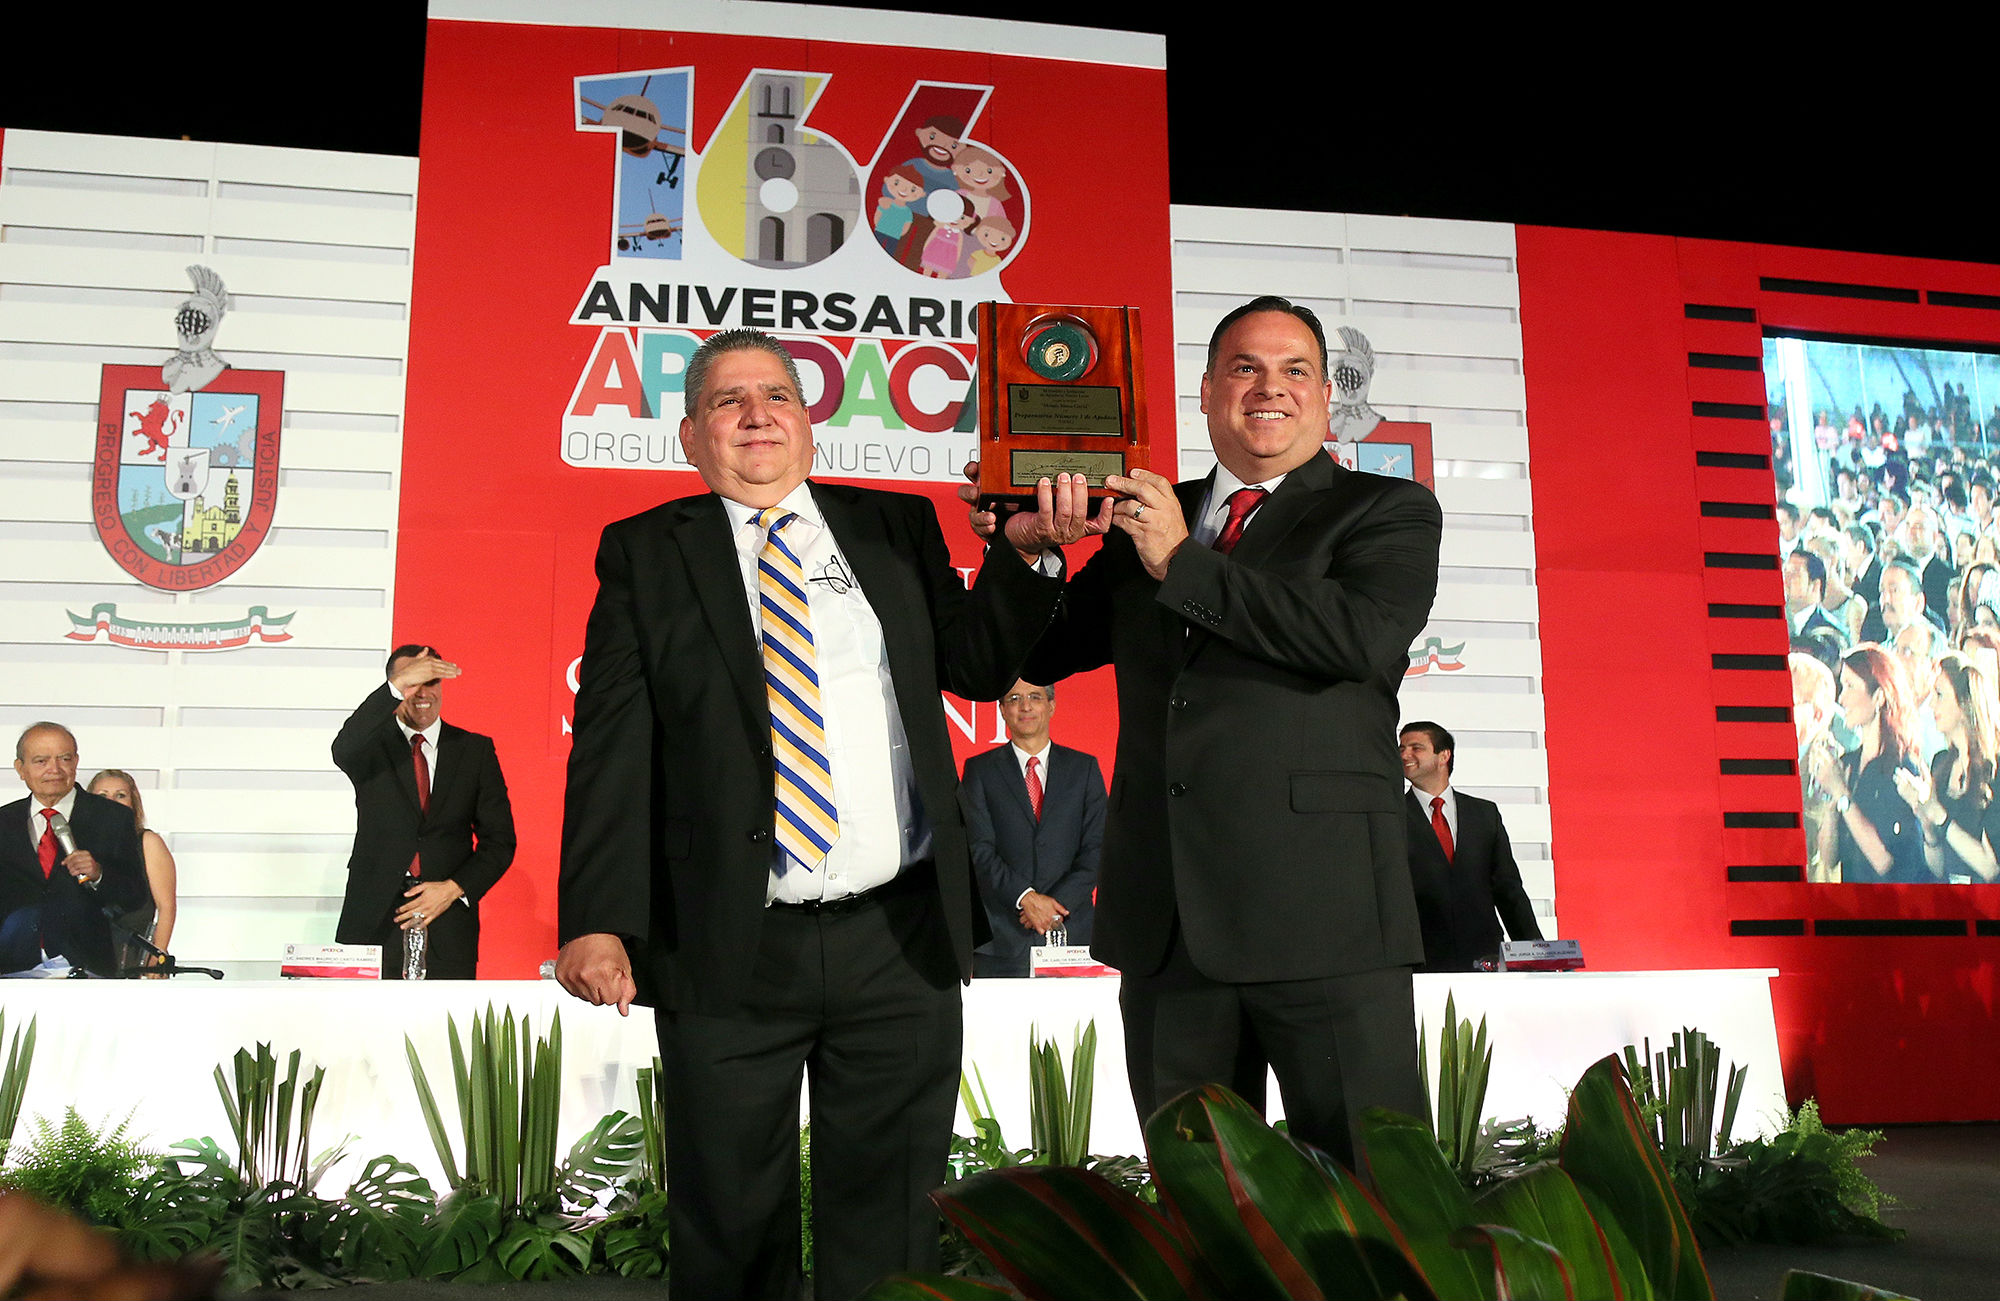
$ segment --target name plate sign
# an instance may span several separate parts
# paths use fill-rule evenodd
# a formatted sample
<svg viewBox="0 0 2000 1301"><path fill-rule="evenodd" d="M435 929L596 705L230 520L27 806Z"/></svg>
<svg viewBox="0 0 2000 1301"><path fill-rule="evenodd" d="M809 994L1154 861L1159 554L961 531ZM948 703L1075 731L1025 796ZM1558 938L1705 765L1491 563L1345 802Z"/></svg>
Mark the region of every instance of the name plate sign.
<svg viewBox="0 0 2000 1301"><path fill-rule="evenodd" d="M1583 969L1584 963L1579 941L1574 939L1503 942L1500 953L1500 969L1506 971L1562 971Z"/></svg>
<svg viewBox="0 0 2000 1301"><path fill-rule="evenodd" d="M980 505L984 508L1032 506L1040 478L1082 473L1098 498L1106 475L1124 473L1147 462L1149 445L1145 428L1137 312L1132 308L984 303L975 308L978 343L978 405L980 424Z"/></svg>

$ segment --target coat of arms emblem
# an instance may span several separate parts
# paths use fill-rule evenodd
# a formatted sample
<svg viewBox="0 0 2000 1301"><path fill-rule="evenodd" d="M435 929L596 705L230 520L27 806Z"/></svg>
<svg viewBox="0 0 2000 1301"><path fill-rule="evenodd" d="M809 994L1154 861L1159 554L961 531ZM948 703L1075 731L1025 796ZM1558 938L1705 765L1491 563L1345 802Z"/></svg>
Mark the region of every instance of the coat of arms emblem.
<svg viewBox="0 0 2000 1301"><path fill-rule="evenodd" d="M175 317L182 350L159 367L107 363L103 368L93 469L92 514L101 541L121 568L150 587L167 591L192 591L216 585L241 567L268 536L276 502L284 372L234 369L208 347L229 300L218 277L206 267L190 267L196 289Z"/></svg>

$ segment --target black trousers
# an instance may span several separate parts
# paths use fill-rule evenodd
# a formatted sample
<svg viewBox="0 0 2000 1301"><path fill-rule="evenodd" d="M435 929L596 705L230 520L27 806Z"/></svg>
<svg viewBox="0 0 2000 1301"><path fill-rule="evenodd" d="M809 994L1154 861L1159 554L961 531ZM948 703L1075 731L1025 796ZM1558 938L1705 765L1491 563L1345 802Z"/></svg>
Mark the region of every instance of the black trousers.
<svg viewBox="0 0 2000 1301"><path fill-rule="evenodd" d="M1141 1120L1182 1093L1211 1082L1225 1085L1262 1110L1267 1069L1277 1078L1290 1134L1327 1152L1359 1175L1359 1116L1367 1107L1384 1106L1419 1118L1427 1114L1417 1065L1412 973L1408 967L1383 968L1323 979L1236 984L1214 981L1196 970L1177 927L1167 962L1158 973L1122 976L1121 995L1129 1081Z"/></svg>
<svg viewBox="0 0 2000 1301"><path fill-rule="evenodd" d="M934 887L927 884L842 910L810 913L775 907L766 910L750 989L739 1013L720 1016L662 1009L656 1019L666 1088L664 1123L669 1183L670 1296L676 1301L793 1298L801 1294L798 1107L802 1078L809 1084L816 1301L847 1301L885 1273L939 1269L939 1216L928 1195L945 1181L962 1047L959 984Z"/></svg>

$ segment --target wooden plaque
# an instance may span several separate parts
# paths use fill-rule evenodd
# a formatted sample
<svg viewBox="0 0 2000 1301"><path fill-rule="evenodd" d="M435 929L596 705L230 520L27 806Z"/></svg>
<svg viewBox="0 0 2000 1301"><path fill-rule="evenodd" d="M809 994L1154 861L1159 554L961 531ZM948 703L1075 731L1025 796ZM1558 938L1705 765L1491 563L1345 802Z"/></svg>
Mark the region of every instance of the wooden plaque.
<svg viewBox="0 0 2000 1301"><path fill-rule="evenodd" d="M978 345L979 489L981 507L1033 505L1038 479L1066 472L1086 474L1093 499L1107 495L1102 488L1105 474L1123 474L1149 463L1137 311L1131 308L988 303L975 306Z"/></svg>

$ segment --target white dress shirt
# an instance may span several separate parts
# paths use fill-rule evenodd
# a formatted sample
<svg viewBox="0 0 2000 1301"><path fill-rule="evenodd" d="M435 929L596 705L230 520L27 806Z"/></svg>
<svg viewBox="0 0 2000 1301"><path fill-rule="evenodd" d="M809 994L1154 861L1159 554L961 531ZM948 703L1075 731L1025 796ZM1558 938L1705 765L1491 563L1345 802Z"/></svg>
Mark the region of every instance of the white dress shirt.
<svg viewBox="0 0 2000 1301"><path fill-rule="evenodd" d="M1282 474L1259 483L1245 483L1219 462L1215 466L1213 480L1206 499L1196 520L1189 522L1192 541L1201 546L1212 548L1227 522L1229 502L1234 493L1245 487L1257 487L1273 493L1286 476ZM1258 516L1253 511L1245 525L1245 532L1255 527Z"/></svg>
<svg viewBox="0 0 2000 1301"><path fill-rule="evenodd" d="M932 835L921 805L885 649L882 628L825 522L808 484L801 484L779 504L799 516L780 535L801 563L805 575L839 835L825 859L816 864L785 863L785 872L773 871L767 884L767 901L802 902L863 892L892 880L903 867L922 861L932 853ZM754 522L759 510L724 498L723 503L731 529L753 626L761 636L762 621L756 563L765 542L765 531Z"/></svg>
<svg viewBox="0 0 2000 1301"><path fill-rule="evenodd" d="M1039 752L1031 754L1016 743L1010 742L1010 748L1021 772L1025 791L1028 760L1032 758L1039 758L1038 775L1042 784L1045 797L1048 789L1048 756L1052 749L1052 743L1045 743L1043 749ZM1014 902L1014 906L1019 909L1027 894L1033 892L1033 886L1021 892Z"/></svg>
<svg viewBox="0 0 2000 1301"><path fill-rule="evenodd" d="M41 810L47 806L57 810L66 823L73 820L76 797L79 788L73 783L64 796L53 805L43 805L38 798L30 798L29 838L31 843L38 851L45 827L50 826L50 820L42 815ZM58 844L58 864L65 855Z"/></svg>
<svg viewBox="0 0 2000 1301"><path fill-rule="evenodd" d="M438 742L441 735L442 719L438 718L424 731L425 745L422 751L429 773L431 789L435 790L438 767ZM407 746L418 733L398 715L394 718ZM392 695L396 691L392 685Z"/></svg>
<svg viewBox="0 0 2000 1301"><path fill-rule="evenodd" d="M1426 821L1433 817L1432 804L1433 799L1441 795L1444 801L1442 811L1452 836L1455 850L1459 834L1455 790L1449 785L1435 795L1409 784L1408 788L1422 806Z"/></svg>

